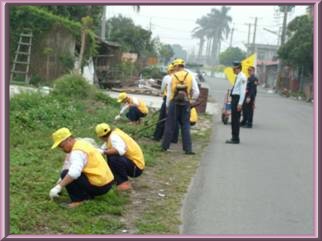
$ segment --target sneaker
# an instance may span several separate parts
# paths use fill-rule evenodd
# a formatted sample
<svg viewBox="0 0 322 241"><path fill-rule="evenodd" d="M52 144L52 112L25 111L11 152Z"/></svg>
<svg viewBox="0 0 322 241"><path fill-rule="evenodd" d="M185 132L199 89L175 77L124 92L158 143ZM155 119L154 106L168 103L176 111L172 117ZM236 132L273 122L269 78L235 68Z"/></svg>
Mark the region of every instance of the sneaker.
<svg viewBox="0 0 322 241"><path fill-rule="evenodd" d="M196 153L192 151L186 151L185 154L188 155L195 155Z"/></svg>
<svg viewBox="0 0 322 241"><path fill-rule="evenodd" d="M238 144L241 142L238 140L229 139L231 140L226 140L226 142L224 143L229 144Z"/></svg>

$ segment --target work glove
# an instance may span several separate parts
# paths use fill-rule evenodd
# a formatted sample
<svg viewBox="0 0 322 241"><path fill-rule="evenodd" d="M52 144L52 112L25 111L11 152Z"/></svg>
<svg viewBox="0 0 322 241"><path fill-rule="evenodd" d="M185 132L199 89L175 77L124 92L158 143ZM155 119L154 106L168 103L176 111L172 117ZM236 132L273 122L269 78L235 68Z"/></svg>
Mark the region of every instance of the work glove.
<svg viewBox="0 0 322 241"><path fill-rule="evenodd" d="M62 190L62 188L58 183L55 187L50 190L49 195L50 199L52 200L57 197L59 197L59 194Z"/></svg>
<svg viewBox="0 0 322 241"><path fill-rule="evenodd" d="M118 115L115 117L115 120L119 120L121 117L122 116Z"/></svg>

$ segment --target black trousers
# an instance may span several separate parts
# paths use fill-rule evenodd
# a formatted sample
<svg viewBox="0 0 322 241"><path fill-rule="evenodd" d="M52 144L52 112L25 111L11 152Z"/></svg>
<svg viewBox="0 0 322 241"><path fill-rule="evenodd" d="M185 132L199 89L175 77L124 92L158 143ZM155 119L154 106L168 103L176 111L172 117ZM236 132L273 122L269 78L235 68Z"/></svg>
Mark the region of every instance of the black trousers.
<svg viewBox="0 0 322 241"><path fill-rule="evenodd" d="M250 102L248 103L246 103L246 98L243 106L243 119L241 123L250 126L252 126L253 119L254 105L254 98L251 98Z"/></svg>
<svg viewBox="0 0 322 241"><path fill-rule="evenodd" d="M232 95L231 108L231 118L232 136L232 140L237 141L239 141L240 123L240 120L241 112L236 110L238 109L237 108L240 96L238 95Z"/></svg>
<svg viewBox="0 0 322 241"><path fill-rule="evenodd" d="M179 128L181 128L182 142L183 146L183 150L187 152L192 152L192 146L190 130L190 103L188 102L184 105L179 105L174 102L176 101L171 101L169 106L168 115L165 125L165 129L164 136L162 142L162 148L166 150L169 149L171 142L175 142L178 136Z"/></svg>
<svg viewBox="0 0 322 241"><path fill-rule="evenodd" d="M136 121L140 120L140 118L144 117L147 115L143 113L137 108L139 107L133 106L132 106L128 109L130 110L126 113L126 117L131 121Z"/></svg>
<svg viewBox="0 0 322 241"><path fill-rule="evenodd" d="M95 186L91 184L85 174L82 173L80 177L71 183L66 186L66 189L72 202L76 202L81 201L92 199L96 196L105 194L106 193L110 190L112 186L112 182L107 184L103 186ZM68 171L67 169L62 171L61 176L62 179L67 175Z"/></svg>
<svg viewBox="0 0 322 241"><path fill-rule="evenodd" d="M144 170L139 169L132 161L128 159L124 156L116 155L109 155L111 156L107 156L108 164L114 176L116 184L118 185L124 182L128 181L128 176L133 177L137 177L141 175L143 171Z"/></svg>
<svg viewBox="0 0 322 241"><path fill-rule="evenodd" d="M155 131L153 137L156 140L161 140L164 134L166 120L163 119L167 118L166 101L166 96L163 97L163 102L160 109L159 118L159 122L157 123ZM179 130L179 122L175 128L174 135L172 141L172 143L176 143L178 142ZM160 121L163 120L165 121Z"/></svg>
<svg viewBox="0 0 322 241"><path fill-rule="evenodd" d="M160 109L159 116L159 121L156 126L156 128L153 136L155 140L161 140L163 136L165 125L165 121L160 122L162 120L166 118L167 117L166 106L166 96L163 97L163 102Z"/></svg>

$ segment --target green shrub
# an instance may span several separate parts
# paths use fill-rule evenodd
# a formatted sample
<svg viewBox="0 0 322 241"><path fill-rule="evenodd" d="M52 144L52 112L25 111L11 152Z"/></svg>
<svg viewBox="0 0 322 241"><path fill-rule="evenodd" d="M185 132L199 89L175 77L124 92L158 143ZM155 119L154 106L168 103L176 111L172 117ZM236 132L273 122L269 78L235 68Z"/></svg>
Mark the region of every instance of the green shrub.
<svg viewBox="0 0 322 241"><path fill-rule="evenodd" d="M147 79L148 78L160 79L167 73L163 73L159 67L157 66L148 66L148 67L144 69L141 73L143 77L143 78Z"/></svg>
<svg viewBox="0 0 322 241"><path fill-rule="evenodd" d="M82 76L75 74L67 74L69 75L65 75L58 79L54 81L54 88L52 92L52 95L57 96L63 96L69 98L81 99L85 99L91 97L95 94L95 88L86 81Z"/></svg>
<svg viewBox="0 0 322 241"><path fill-rule="evenodd" d="M36 75L32 76L30 80L30 84L34 86L38 86L40 83L41 81L42 83L42 78L40 76Z"/></svg>
<svg viewBox="0 0 322 241"><path fill-rule="evenodd" d="M116 100L112 98L106 94L101 91L97 91L95 94L95 100L98 101L105 103L103 104L108 104L113 106L115 107L119 107L119 105Z"/></svg>
<svg viewBox="0 0 322 241"><path fill-rule="evenodd" d="M73 69L74 67L75 58L72 55L68 54L64 54L66 55L61 55L59 56L59 60L63 65L66 71L69 71Z"/></svg>

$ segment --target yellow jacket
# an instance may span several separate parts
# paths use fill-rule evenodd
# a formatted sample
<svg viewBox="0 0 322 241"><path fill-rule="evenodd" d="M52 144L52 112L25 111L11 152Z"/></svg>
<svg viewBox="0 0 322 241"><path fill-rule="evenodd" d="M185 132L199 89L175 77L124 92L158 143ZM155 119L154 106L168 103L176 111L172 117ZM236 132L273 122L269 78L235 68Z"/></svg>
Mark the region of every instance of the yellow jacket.
<svg viewBox="0 0 322 241"><path fill-rule="evenodd" d="M186 85L187 87L187 92L189 99L191 99L192 85L193 76L188 72L184 70L181 70L172 75L171 86L171 96L170 100L172 100L174 97L176 90L177 85L181 84L182 85Z"/></svg>
<svg viewBox="0 0 322 241"><path fill-rule="evenodd" d="M117 128L112 131L111 135L114 134L118 135L125 143L126 147L126 151L124 155L125 157L134 162L134 163L139 169L143 170L145 166L144 156L142 151L140 147L131 137L121 130ZM112 148L111 138L109 138L107 144L107 148Z"/></svg>
<svg viewBox="0 0 322 241"><path fill-rule="evenodd" d="M149 111L145 103L146 102L142 102L144 101L138 99L139 104L137 106L140 111L144 114L148 114ZM134 105L134 103L131 97L130 99L130 105Z"/></svg>
<svg viewBox="0 0 322 241"><path fill-rule="evenodd" d="M113 181L114 177L107 163L100 152L94 147L90 144L82 140L77 140L74 145L72 150L79 150L87 154L87 162L83 170L82 171L86 176L91 184L97 186L103 186Z"/></svg>
<svg viewBox="0 0 322 241"><path fill-rule="evenodd" d="M191 124L195 124L198 120L198 115L197 111L195 107L193 107L192 109L191 107L190 118L190 122Z"/></svg>

